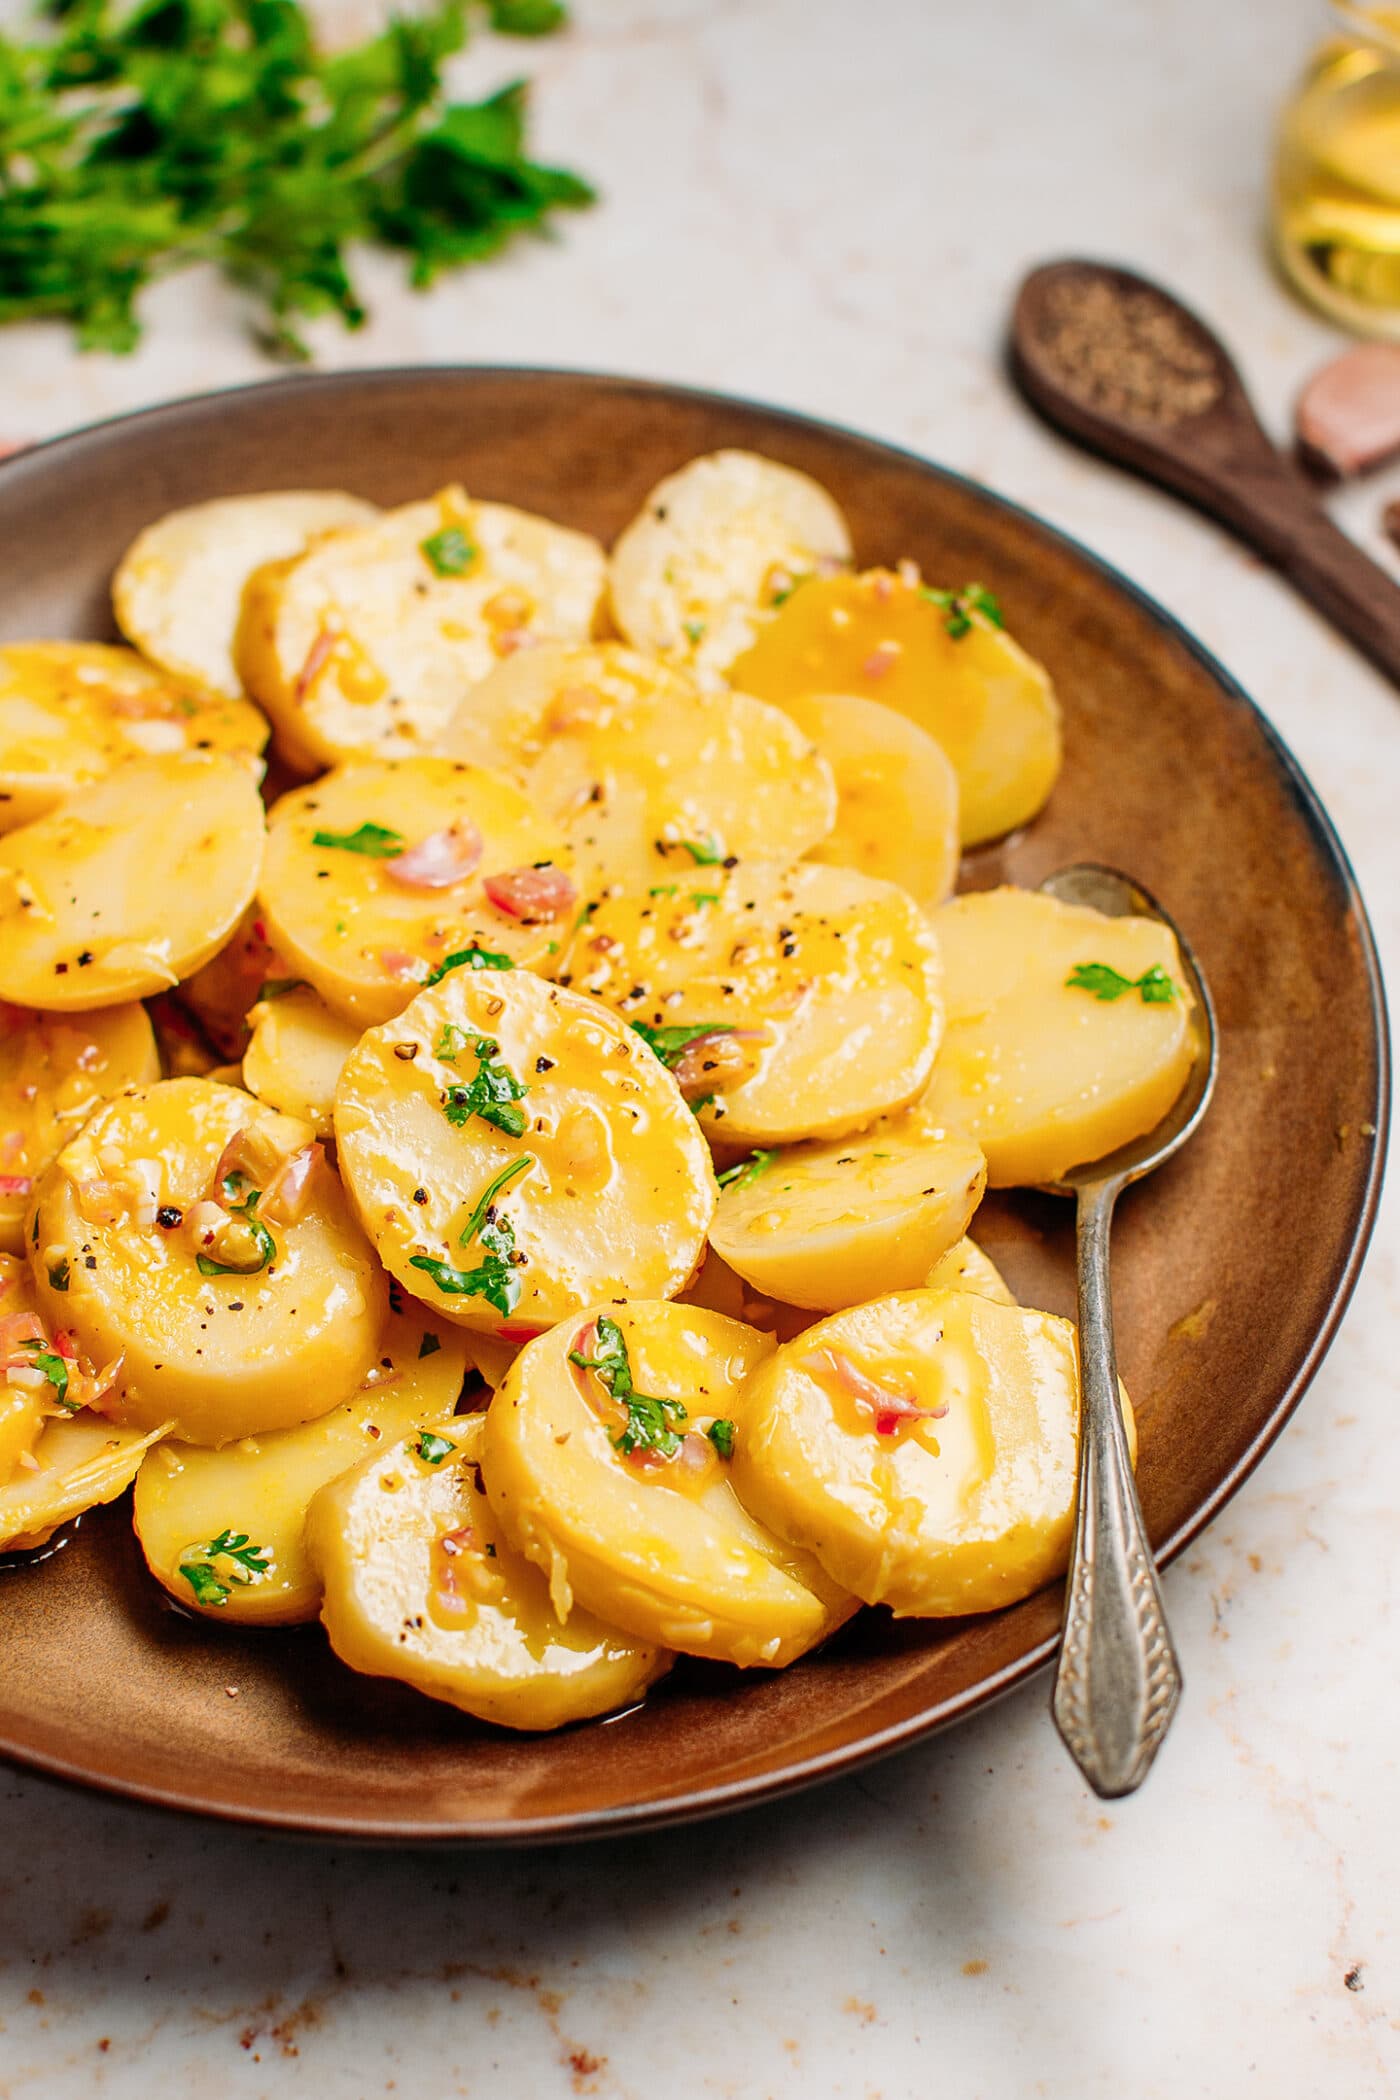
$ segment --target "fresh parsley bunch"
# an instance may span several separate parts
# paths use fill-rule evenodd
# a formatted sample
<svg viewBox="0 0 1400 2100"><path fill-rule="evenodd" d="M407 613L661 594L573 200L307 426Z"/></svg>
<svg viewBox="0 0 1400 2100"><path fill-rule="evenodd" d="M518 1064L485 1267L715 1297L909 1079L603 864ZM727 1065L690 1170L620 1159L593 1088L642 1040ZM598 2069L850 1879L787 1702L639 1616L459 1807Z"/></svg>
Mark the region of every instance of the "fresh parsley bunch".
<svg viewBox="0 0 1400 2100"><path fill-rule="evenodd" d="M438 0L425 13L401 17L358 48L322 55L298 0L44 0L50 31L30 43L0 36L0 321L49 316L71 321L82 347L128 352L140 338L137 297L148 281L198 261L212 261L251 295L264 344L286 356L305 357L298 323L331 312L353 328L365 319L345 258L349 242L374 242L404 251L415 288L495 252L519 230L542 227L556 208L588 205L594 193L580 177L530 161L525 151L525 83L517 81L479 103L443 103L441 71L483 9L471 0ZM547 34L566 18L557 0L483 0L492 26L517 35Z"/></svg>

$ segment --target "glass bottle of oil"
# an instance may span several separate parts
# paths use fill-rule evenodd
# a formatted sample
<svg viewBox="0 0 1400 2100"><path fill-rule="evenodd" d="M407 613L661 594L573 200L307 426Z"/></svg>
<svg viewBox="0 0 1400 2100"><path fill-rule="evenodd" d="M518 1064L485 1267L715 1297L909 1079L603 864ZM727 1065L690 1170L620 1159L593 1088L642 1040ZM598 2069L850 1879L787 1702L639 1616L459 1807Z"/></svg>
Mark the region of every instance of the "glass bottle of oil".
<svg viewBox="0 0 1400 2100"><path fill-rule="evenodd" d="M1334 0L1338 32L1316 51L1299 87L1280 118L1273 188L1273 234L1283 267L1304 295L1352 332L1400 339L1400 5L1363 4L1363 0Z"/></svg>

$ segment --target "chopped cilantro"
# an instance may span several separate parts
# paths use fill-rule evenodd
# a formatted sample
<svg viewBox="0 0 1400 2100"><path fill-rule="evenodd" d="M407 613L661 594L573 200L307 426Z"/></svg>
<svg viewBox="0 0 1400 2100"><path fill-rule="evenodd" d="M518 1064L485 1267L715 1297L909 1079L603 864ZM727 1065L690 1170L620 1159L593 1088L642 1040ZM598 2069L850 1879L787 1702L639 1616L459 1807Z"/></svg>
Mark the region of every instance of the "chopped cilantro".
<svg viewBox="0 0 1400 2100"><path fill-rule="evenodd" d="M364 822L353 832L342 833L320 830L313 832L313 844L317 847L351 852L369 858L387 859L399 857L405 849L405 840L401 833L371 822Z"/></svg>
<svg viewBox="0 0 1400 2100"><path fill-rule="evenodd" d="M718 1185L722 1187L744 1188L759 1178L779 1155L777 1150L756 1149L747 1160L737 1162L717 1177Z"/></svg>
<svg viewBox="0 0 1400 2100"><path fill-rule="evenodd" d="M502 971L513 969L514 963L510 956L473 945L465 949L451 953L431 972L424 982L424 989L434 986L452 971L464 967L477 971L481 970Z"/></svg>
<svg viewBox="0 0 1400 2100"><path fill-rule="evenodd" d="M450 1439L429 1431L422 1431L417 1438L415 1445L418 1454L427 1464L438 1466L458 1448Z"/></svg>
<svg viewBox="0 0 1400 2100"><path fill-rule="evenodd" d="M721 901L720 893L699 891L689 893L689 900L692 905L702 908L710 905L717 904Z"/></svg>
<svg viewBox="0 0 1400 2100"><path fill-rule="evenodd" d="M690 855L694 864L698 866L721 866L726 857L722 842L712 833L702 839L661 842L662 851L671 850L684 851Z"/></svg>
<svg viewBox="0 0 1400 2100"><path fill-rule="evenodd" d="M948 591L925 585L919 586L919 595L945 613L945 629L952 639L962 639L973 626L972 614L977 613L993 627L1004 628L1004 618L997 598L981 584L971 582L958 591Z"/></svg>
<svg viewBox="0 0 1400 2100"><path fill-rule="evenodd" d="M622 1430L610 1440L625 1456L639 1450L652 1450L669 1459L679 1451L684 1431L677 1428L688 1419L686 1407L677 1400L638 1393L633 1385L626 1340L616 1322L601 1314L595 1324L597 1337L596 1354L590 1358L575 1350L569 1352L569 1362L595 1373L611 1397L626 1409L627 1421Z"/></svg>
<svg viewBox="0 0 1400 2100"><path fill-rule="evenodd" d="M178 1571L186 1579L197 1603L217 1607L225 1604L233 1586L248 1586L270 1570L273 1561L269 1548L251 1545L248 1534L225 1529L205 1545L192 1549L199 1557L180 1562ZM220 1570L212 1564L219 1559L236 1565Z"/></svg>
<svg viewBox="0 0 1400 2100"><path fill-rule="evenodd" d="M731 1458L733 1453L735 1432L735 1423L730 1418L719 1418L712 1422L706 1430L706 1435L721 1458L727 1460Z"/></svg>
<svg viewBox="0 0 1400 2100"><path fill-rule="evenodd" d="M731 1026L717 1023L681 1024L657 1028L641 1022L632 1022L631 1027L668 1069L673 1069L687 1046L700 1037L734 1032Z"/></svg>
<svg viewBox="0 0 1400 2100"><path fill-rule="evenodd" d="M664 896L672 897L678 894L679 888L678 882L673 884L658 885L651 887L648 892L649 896L654 897Z"/></svg>
<svg viewBox="0 0 1400 2100"><path fill-rule="evenodd" d="M502 1191L518 1176L536 1163L534 1155L525 1152L517 1159L510 1162L493 1177L478 1201L460 1237L460 1244L466 1246L480 1233L489 1211Z"/></svg>
<svg viewBox="0 0 1400 2100"><path fill-rule="evenodd" d="M206 1276L256 1274L267 1266L276 1256L276 1244L267 1226L255 1215L263 1191L251 1188L242 1204L231 1201L244 1184L243 1176L236 1174L225 1178L223 1185L224 1194L232 1216L241 1219L247 1227L251 1243L249 1259L236 1263L221 1263L200 1252L196 1258L199 1273Z"/></svg>
<svg viewBox="0 0 1400 2100"><path fill-rule="evenodd" d="M421 542L421 551L439 578L465 576L477 558L478 550L462 529L454 526L445 526Z"/></svg>
<svg viewBox="0 0 1400 2100"><path fill-rule="evenodd" d="M471 1038L467 1032L454 1024L444 1023L434 1050L436 1056L445 1061L454 1062L461 1051L466 1048Z"/></svg>
<svg viewBox="0 0 1400 2100"><path fill-rule="evenodd" d="M1144 1004L1168 1004L1176 997L1177 988L1172 978L1160 965L1153 966L1136 979L1130 979L1111 966L1100 962L1077 964L1065 981L1066 987L1085 990L1100 1002L1111 1003L1135 989Z"/></svg>
<svg viewBox="0 0 1400 2100"><path fill-rule="evenodd" d="M517 1306L521 1292L513 1225L508 1218L494 1214L495 1199L510 1181L536 1163L533 1155L527 1153L509 1163L488 1183L459 1239L465 1247L475 1238L484 1251L480 1264L465 1271L425 1255L411 1256L410 1265L423 1271L446 1296L483 1296L501 1315L508 1316Z"/></svg>
<svg viewBox="0 0 1400 2100"><path fill-rule="evenodd" d="M38 1340L31 1339L27 1345L31 1351L33 1368L40 1370L53 1391L55 1401L70 1413L78 1411L79 1403L68 1399L69 1371L66 1360Z"/></svg>
<svg viewBox="0 0 1400 2100"><path fill-rule="evenodd" d="M449 1124L461 1128L475 1115L510 1136L519 1137L524 1133L528 1122L527 1113L517 1105L530 1092L499 1056L499 1045L494 1038L482 1037L471 1041L479 1064L477 1074L468 1085L451 1088L442 1109Z"/></svg>
<svg viewBox="0 0 1400 2100"><path fill-rule="evenodd" d="M69 1259L65 1255L49 1267L47 1273L50 1286L57 1292L65 1293L69 1290L71 1272Z"/></svg>

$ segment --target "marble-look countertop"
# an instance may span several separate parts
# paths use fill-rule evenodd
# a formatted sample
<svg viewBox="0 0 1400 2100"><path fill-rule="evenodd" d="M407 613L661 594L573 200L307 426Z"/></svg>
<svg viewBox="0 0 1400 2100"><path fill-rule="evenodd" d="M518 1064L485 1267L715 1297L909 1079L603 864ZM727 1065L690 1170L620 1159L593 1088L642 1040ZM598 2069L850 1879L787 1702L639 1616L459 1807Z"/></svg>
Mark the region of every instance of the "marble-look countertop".
<svg viewBox="0 0 1400 2100"><path fill-rule="evenodd" d="M1345 1327L1295 1421L1244 1490L1165 1580L1190 1687L1174 1734L1142 1796L1109 1810L1088 1797L1054 1740L1040 1683L957 1730L835 1787L734 1819L602 1848L487 1856L366 1853L282 1842L142 1812L11 1774L0 1779L0 2094L7 2100L157 2096L555 2096L1051 2100L1371 2100L1400 2091L1400 1796L1396 1784L1398 1216L1391 1202ZM1400 715L1394 694L1269 573L1189 512L1073 452L1033 423L1007 389L997 358L1008 294L1025 265L1070 249L1140 263L1197 302L1241 355L1266 415L1282 431L1293 389L1336 339L1279 288L1260 241L1270 117L1324 15L1316 0L1224 7L1216 0L999 0L578 0L576 29L554 43L480 46L463 77L484 84L524 64L536 74L539 144L600 181L603 207L422 301L402 290L393 263L366 265L375 319L358 337L318 332L327 364L493 359L618 368L754 394L869 428L980 476L1102 550L1200 633L1268 710L1314 779L1356 861L1392 970L1400 956ZM0 336L0 438L19 441L169 395L263 375L229 293L184 279L150 298L148 343L134 359L79 358L47 327ZM1347 496L1339 513L1366 537L1400 472Z"/></svg>

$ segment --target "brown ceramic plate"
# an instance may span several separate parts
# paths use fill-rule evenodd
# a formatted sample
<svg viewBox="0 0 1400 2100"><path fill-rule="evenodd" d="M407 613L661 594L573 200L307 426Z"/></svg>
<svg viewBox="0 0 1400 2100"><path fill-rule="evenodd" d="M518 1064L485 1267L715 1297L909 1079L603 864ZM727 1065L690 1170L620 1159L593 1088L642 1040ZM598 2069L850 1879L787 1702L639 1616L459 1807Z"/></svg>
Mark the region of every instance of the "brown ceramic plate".
<svg viewBox="0 0 1400 2100"><path fill-rule="evenodd" d="M1067 765L1048 810L1025 834L972 858L967 883L1034 882L1063 863L1091 857L1131 869L1189 932L1214 990L1222 1032L1219 1090L1204 1128L1181 1157L1122 1203L1114 1243L1121 1358L1142 1426L1141 1498L1162 1557L1176 1554L1243 1481L1283 1425L1325 1352L1357 1274L1376 1206L1389 1095L1383 999L1367 919L1336 836L1297 766L1238 686L1158 608L1080 548L977 486L863 437L761 407L660 386L549 371L419 370L305 378L178 404L61 439L0 469L0 637L109 635L108 577L136 529L169 508L216 495L284 486L342 486L391 503L451 480L611 538L662 473L724 444L754 448L815 474L845 506L863 563L912 555L938 580L984 579L1002 598L1012 630L1050 667L1066 710ZM381 1839L530 1840L597 1835L717 1811L846 1771L983 1705L1046 1663L1061 1603L1053 1591L981 1621L899 1626L865 1613L826 1652L774 1677L685 1664L635 1713L535 1740L489 1730L394 1685L354 1676L334 1659L319 1631L222 1633L175 1611L144 1573L125 1502L87 1519L62 1551L0 1577L0 1751L23 1765L141 1799L290 1830ZM1074 1305L1070 1207L1029 1194L988 1203L976 1232L1027 1301L1064 1313Z"/></svg>

